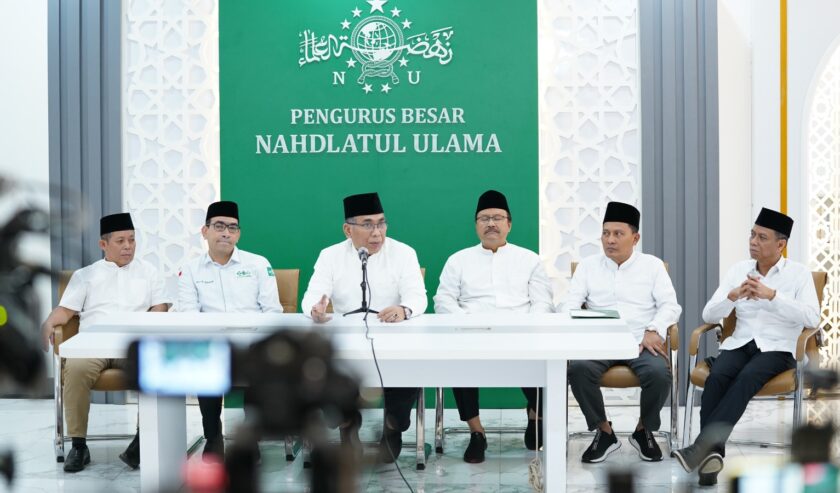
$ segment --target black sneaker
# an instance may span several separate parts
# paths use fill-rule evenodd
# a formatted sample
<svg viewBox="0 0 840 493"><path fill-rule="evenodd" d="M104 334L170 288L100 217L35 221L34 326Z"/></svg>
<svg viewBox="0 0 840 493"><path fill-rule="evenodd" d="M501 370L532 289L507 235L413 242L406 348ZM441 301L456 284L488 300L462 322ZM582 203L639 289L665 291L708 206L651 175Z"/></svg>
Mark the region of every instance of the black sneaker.
<svg viewBox="0 0 840 493"><path fill-rule="evenodd" d="M464 453L463 460L468 463L482 463L485 459L485 451L487 448L487 442L485 434L480 432L472 432L470 436L470 442Z"/></svg>
<svg viewBox="0 0 840 493"><path fill-rule="evenodd" d="M723 457L718 452L713 452L706 457L701 463L698 468L699 482L699 486L713 486L717 484L717 479L718 475L723 468Z"/></svg>
<svg viewBox="0 0 840 493"><path fill-rule="evenodd" d="M634 431L634 433L629 437L629 442L637 451L641 459L645 461L650 461L654 462L662 460L662 453L651 432L645 429Z"/></svg>
<svg viewBox="0 0 840 493"><path fill-rule="evenodd" d="M538 438L536 434L537 420L533 419L529 419L524 436L524 441L525 445L528 450L535 450L538 448L542 448L543 442L543 435L542 422L540 422L540 433Z"/></svg>
<svg viewBox="0 0 840 493"><path fill-rule="evenodd" d="M400 455L402 447L402 436L401 432L390 430L384 430L379 445L379 459L382 463L389 464L394 462Z"/></svg>
<svg viewBox="0 0 840 493"><path fill-rule="evenodd" d="M120 460L121 460L132 469L137 469L140 464L140 456L139 431L125 450L119 456Z"/></svg>
<svg viewBox="0 0 840 493"><path fill-rule="evenodd" d="M63 467L65 472L78 472L83 470L85 466L91 462L89 448L86 446L79 447L73 446L67 456Z"/></svg>
<svg viewBox="0 0 840 493"><path fill-rule="evenodd" d="M582 462L587 463L599 463L604 461L610 453L620 448L620 443L615 435L614 431L608 434L599 429L596 432L595 436L591 444L584 453L582 457Z"/></svg>
<svg viewBox="0 0 840 493"><path fill-rule="evenodd" d="M224 461L225 455L225 447L223 435L220 434L207 438L203 449L202 458L207 459L214 458L220 461Z"/></svg>

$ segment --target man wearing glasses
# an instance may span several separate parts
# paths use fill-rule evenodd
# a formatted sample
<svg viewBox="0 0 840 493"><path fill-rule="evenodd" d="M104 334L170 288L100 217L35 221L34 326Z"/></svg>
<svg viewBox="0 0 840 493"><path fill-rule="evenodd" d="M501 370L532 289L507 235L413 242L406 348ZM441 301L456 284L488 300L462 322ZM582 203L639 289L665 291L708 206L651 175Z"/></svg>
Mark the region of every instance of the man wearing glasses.
<svg viewBox="0 0 840 493"><path fill-rule="evenodd" d="M178 312L235 312L239 313L270 312L283 312L272 267L266 258L235 248L241 234L239 223L238 204L230 201L221 201L210 204L201 232L208 245L208 251L188 264L179 274L179 295ZM206 440L203 455L215 454L221 459L224 455L224 445L221 422L222 396L198 396L204 434Z"/></svg>
<svg viewBox="0 0 840 493"><path fill-rule="evenodd" d="M511 216L506 197L498 191L490 190L480 195L476 211L476 232L480 240L480 244L458 251L449 257L441 273L439 287L434 299L436 313L483 313L499 311L549 313L553 311L553 297L551 284L538 255L531 251L507 242L507 237L511 229ZM470 442L464 454L464 460L469 463L480 463L484 461L487 442L479 415L479 397L477 388L454 388L453 391L461 420L467 423L471 432ZM533 450L539 446L536 433L536 421L540 415L536 406L537 388L522 388L528 401L528 414L529 420L525 438L526 447Z"/></svg>
<svg viewBox="0 0 840 493"><path fill-rule="evenodd" d="M301 303L302 311L320 324L332 319L326 310L331 301L335 314L346 314L359 308L362 301L360 285L362 281L360 250L365 247L369 255L367 266L369 291L368 295L369 307L377 312L375 316L383 323L395 323L423 313L427 306L426 292L415 250L407 245L386 236L388 226L378 194L367 193L345 197L344 202L345 221L342 228L346 239L321 251L314 267L314 271ZM384 393L386 420L380 445L380 460L389 464L399 456L402 443L401 433L410 426L410 413L418 393L417 388L385 388ZM358 429L361 423L360 415L348 417L341 427L341 442L358 448Z"/></svg>

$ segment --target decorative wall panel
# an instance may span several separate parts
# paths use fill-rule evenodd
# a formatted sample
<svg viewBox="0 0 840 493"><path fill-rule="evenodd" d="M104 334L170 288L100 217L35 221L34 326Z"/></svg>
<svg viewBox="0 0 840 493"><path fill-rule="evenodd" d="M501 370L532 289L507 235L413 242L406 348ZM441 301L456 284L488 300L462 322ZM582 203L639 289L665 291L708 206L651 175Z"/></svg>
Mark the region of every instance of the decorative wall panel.
<svg viewBox="0 0 840 493"><path fill-rule="evenodd" d="M541 1L539 5L540 183L540 253L554 282L555 299L562 299L568 284L571 262L601 251L600 238L601 222L606 203L613 199L641 206L639 159L640 154L637 2L632 0L611 1L569 0L564 1Z"/></svg>
<svg viewBox="0 0 840 493"><path fill-rule="evenodd" d="M840 47L832 53L821 74L817 76L805 124L805 150L809 182L809 260L811 269L828 272L828 282L823 294L822 321L824 344L821 350L821 367L840 371L840 287ZM809 423L824 424L836 420L837 410L829 401L807 401L806 409ZM840 441L835 440L832 449L834 458L840 457Z"/></svg>
<svg viewBox="0 0 840 493"><path fill-rule="evenodd" d="M641 209L640 170L640 151L639 78L637 1L567 0L563 1L541 0L538 6L540 172L540 254L554 285L555 301L561 301L567 290L572 262L601 251L600 233L605 204L612 199L634 204ZM639 391L635 389L604 389L605 403L637 404Z"/></svg>
<svg viewBox="0 0 840 493"><path fill-rule="evenodd" d="M162 0L132 1L126 3L123 30L123 125L124 199L126 208L133 214L137 229L138 254L169 276L188 260L205 250L199 233L207 205L220 197L219 165L218 5L215 0L195 1Z"/></svg>

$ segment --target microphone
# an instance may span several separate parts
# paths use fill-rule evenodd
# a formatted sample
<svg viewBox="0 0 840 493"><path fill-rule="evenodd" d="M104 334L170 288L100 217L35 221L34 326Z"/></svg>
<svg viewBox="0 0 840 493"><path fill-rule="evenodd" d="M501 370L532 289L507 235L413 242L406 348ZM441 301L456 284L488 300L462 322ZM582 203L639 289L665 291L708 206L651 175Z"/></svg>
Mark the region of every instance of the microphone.
<svg viewBox="0 0 840 493"><path fill-rule="evenodd" d="M367 248L366 247L362 247L358 249L358 255L360 259L363 263L367 262L367 261L369 257L369 252Z"/></svg>

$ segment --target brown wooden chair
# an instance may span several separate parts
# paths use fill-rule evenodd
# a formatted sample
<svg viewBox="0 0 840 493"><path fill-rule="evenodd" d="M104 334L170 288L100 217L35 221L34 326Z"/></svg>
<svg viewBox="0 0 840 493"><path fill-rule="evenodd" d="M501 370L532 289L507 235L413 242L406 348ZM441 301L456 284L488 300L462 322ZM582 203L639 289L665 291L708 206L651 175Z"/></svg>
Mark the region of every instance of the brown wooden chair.
<svg viewBox="0 0 840 493"><path fill-rule="evenodd" d="M756 396L775 396L794 393L793 409L793 428L801 424L803 419L802 406L804 387L804 373L807 355L809 365L819 366L819 329L804 327L798 339L795 357L797 368L785 371L774 377L759 390ZM692 332L689 347L690 366L691 370L686 403L682 446L686 447L690 443L692 427L692 410L696 387L703 388L711 369L705 361L696 361L701 338L714 330L720 343L733 334L736 324L736 314L735 309L719 323L701 325ZM827 280L827 272L812 272L819 303L822 307L823 293ZM788 443L731 440L731 442L752 445L782 447L788 446Z"/></svg>
<svg viewBox="0 0 840 493"><path fill-rule="evenodd" d="M79 318L77 314L66 325L55 327L54 336L54 378L55 426L54 445L57 462L64 462L64 442L68 438L64 436L63 389L63 369L64 359L60 357L59 349L61 344L78 333L79 329ZM103 371L94 385L93 390L102 391L122 391L128 389L124 370L110 368ZM133 439L134 434L104 434L102 435L88 435L87 440ZM59 280L59 300L68 284L73 271L62 271Z"/></svg>
<svg viewBox="0 0 840 493"><path fill-rule="evenodd" d="M665 345L669 352L668 363L671 375L670 400L670 431L665 432L661 431L652 433L664 437L668 442L670 450L674 450L674 446L678 443L678 434L679 430L678 419L679 406L678 401L678 382L679 378L678 369L679 329L677 324L672 324L667 331ZM642 386L639 379L628 365L617 365L608 369L601 377L601 387L612 388L633 388ZM569 438L587 435L592 432L578 432L569 434ZM571 274L574 275L578 262L571 262ZM663 262L667 271L669 267L668 262Z"/></svg>
<svg viewBox="0 0 840 493"><path fill-rule="evenodd" d="M280 301L283 308L284 313L296 313L298 309L299 275L300 269L274 269L275 278L278 289Z"/></svg>

